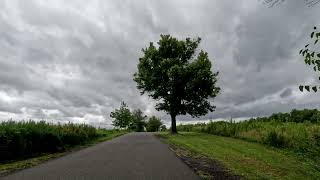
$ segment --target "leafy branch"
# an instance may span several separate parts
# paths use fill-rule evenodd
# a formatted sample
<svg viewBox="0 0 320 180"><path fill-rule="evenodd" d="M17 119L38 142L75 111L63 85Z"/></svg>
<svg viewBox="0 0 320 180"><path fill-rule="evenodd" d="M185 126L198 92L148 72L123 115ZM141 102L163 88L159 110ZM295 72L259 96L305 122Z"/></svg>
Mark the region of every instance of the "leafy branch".
<svg viewBox="0 0 320 180"><path fill-rule="evenodd" d="M310 45L311 46L315 47L318 43L320 38L320 31L316 29L318 28L314 26L314 30L315 31L311 32L310 36L312 43L306 44L303 49L301 49L298 53L304 57L304 61L306 65L311 66L315 72L320 71L320 53L310 49ZM305 88L309 93L311 88L314 92L315 92L319 91L317 86L307 85L301 85L300 84L299 89L302 93ZM319 79L320 81L320 76Z"/></svg>

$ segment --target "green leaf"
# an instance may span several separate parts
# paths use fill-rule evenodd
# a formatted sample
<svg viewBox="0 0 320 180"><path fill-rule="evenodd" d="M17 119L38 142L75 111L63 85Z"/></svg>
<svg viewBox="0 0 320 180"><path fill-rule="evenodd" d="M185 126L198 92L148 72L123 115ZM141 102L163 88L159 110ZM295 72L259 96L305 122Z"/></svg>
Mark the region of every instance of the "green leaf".
<svg viewBox="0 0 320 180"><path fill-rule="evenodd" d="M315 87L312 87L312 90L315 92L317 92L317 86L313 86Z"/></svg>
<svg viewBox="0 0 320 180"><path fill-rule="evenodd" d="M308 44L304 46L306 47L304 48L306 48L310 45Z"/></svg>
<svg viewBox="0 0 320 180"><path fill-rule="evenodd" d="M313 43L316 44L317 44L318 40L318 39Z"/></svg>
<svg viewBox="0 0 320 180"><path fill-rule="evenodd" d="M314 26L314 30L316 30L316 26Z"/></svg>
<svg viewBox="0 0 320 180"><path fill-rule="evenodd" d="M311 36L312 39L313 37L315 32L312 32L310 36Z"/></svg>
<svg viewBox="0 0 320 180"><path fill-rule="evenodd" d="M308 65L311 65L311 63L309 59L307 62Z"/></svg>
<svg viewBox="0 0 320 180"><path fill-rule="evenodd" d="M306 54L306 58L310 58L310 53L309 52Z"/></svg>
<svg viewBox="0 0 320 180"><path fill-rule="evenodd" d="M307 91L310 92L310 86L304 86Z"/></svg>
<svg viewBox="0 0 320 180"><path fill-rule="evenodd" d="M311 57L314 57L315 53L316 52L312 52L311 55Z"/></svg>
<svg viewBox="0 0 320 180"><path fill-rule="evenodd" d="M316 70L316 66L315 65L313 69L314 69L315 72Z"/></svg>
<svg viewBox="0 0 320 180"><path fill-rule="evenodd" d="M320 58L320 53L318 53L317 56L318 57Z"/></svg>
<svg viewBox="0 0 320 180"><path fill-rule="evenodd" d="M301 85L300 84L299 89L302 93L303 91L303 86ZM319 78L320 78L320 77L319 76Z"/></svg>
<svg viewBox="0 0 320 180"><path fill-rule="evenodd" d="M301 54L303 50L302 48L299 52L299 54Z"/></svg>

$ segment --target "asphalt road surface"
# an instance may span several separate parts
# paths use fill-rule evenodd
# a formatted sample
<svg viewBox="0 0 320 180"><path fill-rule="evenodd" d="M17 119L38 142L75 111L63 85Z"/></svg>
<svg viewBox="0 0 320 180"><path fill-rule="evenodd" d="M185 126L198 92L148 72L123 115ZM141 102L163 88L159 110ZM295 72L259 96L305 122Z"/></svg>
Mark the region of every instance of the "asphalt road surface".
<svg viewBox="0 0 320 180"><path fill-rule="evenodd" d="M131 133L122 136L79 151L47 162L31 168L23 170L2 178L6 180L77 180L113 179L144 180L164 180L168 179L179 180L188 180L199 179L199 177L186 165L179 159L175 155L169 148L168 146L155 137L150 133Z"/></svg>

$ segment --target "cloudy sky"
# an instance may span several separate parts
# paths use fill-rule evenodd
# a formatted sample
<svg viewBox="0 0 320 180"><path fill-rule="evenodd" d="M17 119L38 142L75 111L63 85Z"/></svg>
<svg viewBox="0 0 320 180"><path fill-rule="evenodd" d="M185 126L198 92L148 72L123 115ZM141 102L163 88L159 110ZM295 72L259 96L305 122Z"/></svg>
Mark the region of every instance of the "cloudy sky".
<svg viewBox="0 0 320 180"><path fill-rule="evenodd" d="M196 120L201 120L221 118L238 118L268 115L273 112L288 111L294 108L307 108L318 107L320 100L320 94L298 92L298 85L306 83L318 83L316 74L303 61L298 52L306 43L314 26L320 24L320 5L308 8L302 0L286 1L277 7L269 8L258 0L194 0L190 1L182 0L145 0L133 1L75 0L29 1L3 0L0 4L0 120L44 119L50 122L65 122L69 121L109 127L112 122L108 114L124 100L132 108L140 108L148 115L156 115L169 123L169 117L163 112L157 112L154 108L155 102L146 96L140 96L132 77L142 50L150 41L156 42L161 34L170 34L179 38L194 37L200 36L203 40L200 48L208 51L214 70L220 71L218 83L222 89L221 94L213 101L217 107L216 111ZM193 120L188 116L178 116L179 122Z"/></svg>

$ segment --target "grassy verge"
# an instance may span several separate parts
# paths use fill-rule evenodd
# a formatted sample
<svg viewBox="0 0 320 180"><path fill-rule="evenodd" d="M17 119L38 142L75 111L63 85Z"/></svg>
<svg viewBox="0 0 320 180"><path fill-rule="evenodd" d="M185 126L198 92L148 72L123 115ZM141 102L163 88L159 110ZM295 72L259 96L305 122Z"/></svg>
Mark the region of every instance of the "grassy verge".
<svg viewBox="0 0 320 180"><path fill-rule="evenodd" d="M254 120L243 121L235 123L227 122L212 122L205 124L195 124L181 125L176 128L181 131L198 132L228 137L236 138L244 140L251 142L254 142L292 151L303 156L307 156L316 159L320 164L320 123L300 122L299 123L293 122L286 122L278 121L274 119L270 121Z"/></svg>
<svg viewBox="0 0 320 180"><path fill-rule="evenodd" d="M197 154L203 155L211 159L217 160L223 164L228 169L229 169L236 174L249 179L320 179L320 166L316 164L316 162L310 159L302 157L288 151L270 147L260 144L227 137L224 137L207 134L190 132L191 133L181 133L177 135L171 135L164 133L158 135L165 138L168 143L185 148Z"/></svg>
<svg viewBox="0 0 320 180"><path fill-rule="evenodd" d="M25 159L21 160L17 160L9 161L2 163L0 163L0 177L10 173L16 171L31 167L42 163L52 159L66 155L70 153L96 144L102 142L106 141L125 134L129 132L125 131L120 131L106 130L98 129L97 132L99 136L96 138L86 142L85 144L81 145L79 145L67 148L66 150L62 152L50 153L44 153L32 158Z"/></svg>

